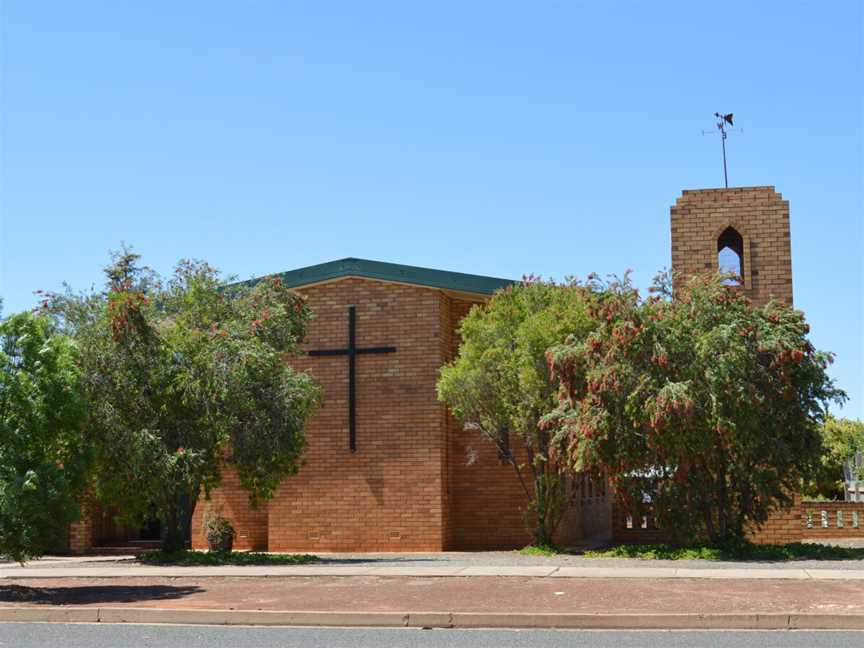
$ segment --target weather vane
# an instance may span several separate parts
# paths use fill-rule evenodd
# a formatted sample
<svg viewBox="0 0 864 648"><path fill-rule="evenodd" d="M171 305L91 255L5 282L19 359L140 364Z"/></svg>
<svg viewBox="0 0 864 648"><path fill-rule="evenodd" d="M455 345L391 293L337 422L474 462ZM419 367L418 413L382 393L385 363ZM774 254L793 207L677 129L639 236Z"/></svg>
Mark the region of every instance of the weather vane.
<svg viewBox="0 0 864 648"><path fill-rule="evenodd" d="M723 161L724 181L726 189L728 186L728 178L726 156L725 142L727 137L727 123L730 128L734 126L733 121L733 113L724 114L719 112L715 112L714 115L717 120L716 127L720 131L721 137ZM704 130L702 134L707 134Z"/></svg>

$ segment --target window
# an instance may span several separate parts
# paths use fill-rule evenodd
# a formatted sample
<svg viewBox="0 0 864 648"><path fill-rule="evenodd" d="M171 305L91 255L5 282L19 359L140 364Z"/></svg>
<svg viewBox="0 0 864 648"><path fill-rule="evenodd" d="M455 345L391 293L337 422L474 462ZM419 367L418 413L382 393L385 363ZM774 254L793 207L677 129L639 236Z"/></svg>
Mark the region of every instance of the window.
<svg viewBox="0 0 864 648"><path fill-rule="evenodd" d="M737 278L730 278L723 282L729 285L742 285L744 274L744 260L743 256L744 248L743 236L734 228L730 226L725 229L717 239L718 268L721 272L734 273Z"/></svg>

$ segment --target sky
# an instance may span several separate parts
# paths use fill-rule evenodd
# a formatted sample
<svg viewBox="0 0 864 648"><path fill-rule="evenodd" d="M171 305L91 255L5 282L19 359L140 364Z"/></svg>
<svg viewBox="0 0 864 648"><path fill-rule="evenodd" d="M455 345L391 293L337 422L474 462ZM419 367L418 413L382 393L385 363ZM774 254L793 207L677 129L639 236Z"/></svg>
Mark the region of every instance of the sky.
<svg viewBox="0 0 864 648"><path fill-rule="evenodd" d="M823 2L391 2L186 1L176 2L4 0L0 4L0 290L6 314L34 306L33 290L100 285L109 250L131 243L147 265L167 274L179 258L203 258L227 273L246 278L350 256L508 278L619 273L631 268L640 287L670 263L669 209L684 188L722 187L720 141L714 130L713 112L734 112L736 128L727 141L730 186L773 185L790 201L795 305L807 314L815 346L837 354L831 373L850 398L838 415L864 418L864 240L862 221L862 3L855 0Z"/></svg>

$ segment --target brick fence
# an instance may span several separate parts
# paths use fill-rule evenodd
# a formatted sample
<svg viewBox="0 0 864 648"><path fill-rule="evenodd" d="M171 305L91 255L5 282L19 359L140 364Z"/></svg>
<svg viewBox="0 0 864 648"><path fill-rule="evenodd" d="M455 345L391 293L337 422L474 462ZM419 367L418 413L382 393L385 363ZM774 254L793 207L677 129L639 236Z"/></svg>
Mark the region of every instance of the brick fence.
<svg viewBox="0 0 864 648"><path fill-rule="evenodd" d="M823 540L845 538L859 538L864 540L864 502L802 500L797 497L791 507L773 512L765 524L750 533L750 541L760 544L775 544L813 540ZM616 542L630 544L646 544L662 542L668 538L663 530L657 527L653 515L633 516L616 504L613 508L613 538Z"/></svg>

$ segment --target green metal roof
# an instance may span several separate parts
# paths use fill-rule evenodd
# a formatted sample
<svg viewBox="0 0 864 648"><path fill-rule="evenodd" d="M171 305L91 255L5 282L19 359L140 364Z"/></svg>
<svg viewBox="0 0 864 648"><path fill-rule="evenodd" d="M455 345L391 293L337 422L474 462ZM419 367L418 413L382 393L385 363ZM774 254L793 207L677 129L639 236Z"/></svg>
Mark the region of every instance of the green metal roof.
<svg viewBox="0 0 864 648"><path fill-rule="evenodd" d="M512 284L512 280L500 278L446 271L349 257L342 259L292 270L277 274L287 287L299 287L345 277L358 277L403 283L477 294L490 294L499 289Z"/></svg>

